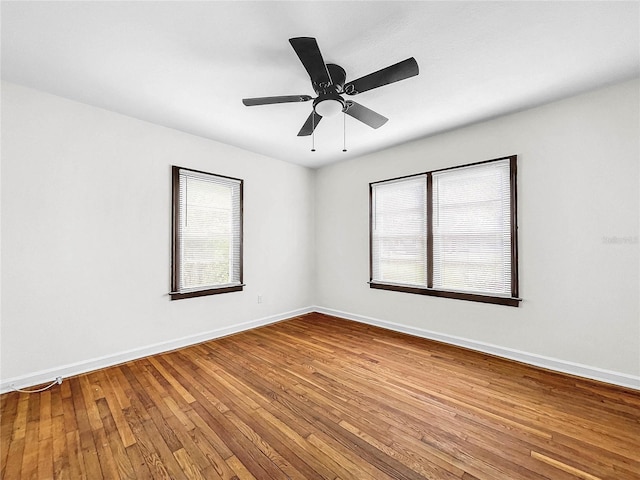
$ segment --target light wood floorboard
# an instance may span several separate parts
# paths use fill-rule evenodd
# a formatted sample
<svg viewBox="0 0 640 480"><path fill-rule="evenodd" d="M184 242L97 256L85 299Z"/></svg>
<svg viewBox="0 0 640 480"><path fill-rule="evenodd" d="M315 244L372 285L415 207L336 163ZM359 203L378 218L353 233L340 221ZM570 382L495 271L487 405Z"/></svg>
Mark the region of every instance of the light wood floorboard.
<svg viewBox="0 0 640 480"><path fill-rule="evenodd" d="M382 479L629 480L640 478L640 392L555 373L479 353L316 313L312 313L262 328L67 379L62 384L39 394L8 393L1 396L0 475L3 479L264 479Z"/></svg>

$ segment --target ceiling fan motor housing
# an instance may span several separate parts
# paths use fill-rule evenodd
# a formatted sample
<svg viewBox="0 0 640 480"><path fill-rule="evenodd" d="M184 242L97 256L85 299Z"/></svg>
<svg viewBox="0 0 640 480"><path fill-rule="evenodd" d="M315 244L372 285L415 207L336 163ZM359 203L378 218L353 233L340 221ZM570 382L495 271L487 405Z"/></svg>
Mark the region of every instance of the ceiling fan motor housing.
<svg viewBox="0 0 640 480"><path fill-rule="evenodd" d="M344 69L337 64L325 64L331 80L328 84L319 84L314 83L313 87L318 96L313 102L314 111L319 115L323 116L332 116L344 110L345 106L345 101L340 95L343 91L344 84L346 80L346 73Z"/></svg>
<svg viewBox="0 0 640 480"><path fill-rule="evenodd" d="M338 92L342 92L346 79L346 73L344 69L338 65L330 63L326 65L328 71L331 78L331 82Z"/></svg>

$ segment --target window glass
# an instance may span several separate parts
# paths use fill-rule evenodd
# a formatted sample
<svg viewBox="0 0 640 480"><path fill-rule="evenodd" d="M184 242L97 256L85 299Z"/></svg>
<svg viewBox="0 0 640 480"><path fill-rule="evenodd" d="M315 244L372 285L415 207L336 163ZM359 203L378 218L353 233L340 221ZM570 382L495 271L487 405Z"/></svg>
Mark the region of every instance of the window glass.
<svg viewBox="0 0 640 480"><path fill-rule="evenodd" d="M223 291L233 291L242 284L242 180L219 176L178 167L174 167L173 191L174 205L174 219L173 278L172 295L182 299L181 295L198 293L202 294L223 293Z"/></svg>
<svg viewBox="0 0 640 480"><path fill-rule="evenodd" d="M372 221L373 278L386 282L415 285L426 285L427 277L427 252L426 248L427 232L426 203L426 183L424 177L406 179L373 185L372 196L374 217Z"/></svg>
<svg viewBox="0 0 640 480"><path fill-rule="evenodd" d="M434 288L509 295L511 287L511 233L509 160L504 160L470 167L445 171L433 174L433 278Z"/></svg>

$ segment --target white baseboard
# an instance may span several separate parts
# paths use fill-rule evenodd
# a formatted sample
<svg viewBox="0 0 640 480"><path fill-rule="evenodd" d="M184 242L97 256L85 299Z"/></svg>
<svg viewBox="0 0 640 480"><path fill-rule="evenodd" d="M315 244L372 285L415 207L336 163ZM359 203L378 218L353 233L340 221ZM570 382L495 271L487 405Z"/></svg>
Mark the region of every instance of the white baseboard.
<svg viewBox="0 0 640 480"><path fill-rule="evenodd" d="M26 388L54 381L58 377L65 378L123 363L133 360L173 350L267 325L308 313L313 312L315 308L307 307L223 328L205 332L122 352L70 364L63 365L17 377L3 379L0 383L0 393L10 392L16 388Z"/></svg>
<svg viewBox="0 0 640 480"><path fill-rule="evenodd" d="M640 376L631 375L549 357L530 353L455 336L444 334L374 318L323 307L316 306L312 309L317 312L391 330L462 347L543 368L633 389L640 390Z"/></svg>
<svg viewBox="0 0 640 480"><path fill-rule="evenodd" d="M66 378L130 361L207 341L267 325L312 312L317 312L416 336L466 348L543 368L633 389L640 390L640 377L530 353L464 338L440 333L320 306L312 306L299 309L227 327L180 338L114 354L56 367L13 378L3 379L0 383L0 393L5 393L17 388L26 388L54 381L58 377Z"/></svg>

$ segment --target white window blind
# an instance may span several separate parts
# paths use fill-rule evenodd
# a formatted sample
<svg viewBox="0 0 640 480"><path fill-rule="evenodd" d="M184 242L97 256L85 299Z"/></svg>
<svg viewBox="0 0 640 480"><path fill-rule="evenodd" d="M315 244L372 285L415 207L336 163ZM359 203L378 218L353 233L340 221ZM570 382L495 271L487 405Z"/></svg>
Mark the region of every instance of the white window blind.
<svg viewBox="0 0 640 480"><path fill-rule="evenodd" d="M179 168L178 214L176 220L178 271L176 276L178 292L187 292L241 284L242 223L241 214L241 180L228 178Z"/></svg>
<svg viewBox="0 0 640 480"><path fill-rule="evenodd" d="M372 281L412 285L426 286L427 278L427 222L426 199L426 182L425 175L381 183L372 184Z"/></svg>
<svg viewBox="0 0 640 480"><path fill-rule="evenodd" d="M469 292L509 296L511 292L511 241L510 166L509 159L432 173L433 195L433 288Z"/></svg>

